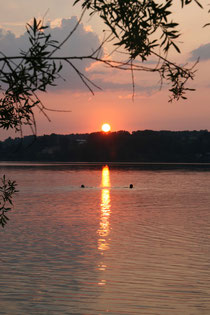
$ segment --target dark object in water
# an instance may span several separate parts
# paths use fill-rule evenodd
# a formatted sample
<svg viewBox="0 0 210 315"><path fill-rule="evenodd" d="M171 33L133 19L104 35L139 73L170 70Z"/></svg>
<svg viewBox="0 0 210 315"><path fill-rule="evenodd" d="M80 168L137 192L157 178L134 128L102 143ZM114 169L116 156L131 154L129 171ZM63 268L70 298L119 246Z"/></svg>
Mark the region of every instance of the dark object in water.
<svg viewBox="0 0 210 315"><path fill-rule="evenodd" d="M81 188L85 188L85 184L84 186L82 183Z"/></svg>
<svg viewBox="0 0 210 315"><path fill-rule="evenodd" d="M133 184L130 184L129 188L132 189L133 188Z"/></svg>

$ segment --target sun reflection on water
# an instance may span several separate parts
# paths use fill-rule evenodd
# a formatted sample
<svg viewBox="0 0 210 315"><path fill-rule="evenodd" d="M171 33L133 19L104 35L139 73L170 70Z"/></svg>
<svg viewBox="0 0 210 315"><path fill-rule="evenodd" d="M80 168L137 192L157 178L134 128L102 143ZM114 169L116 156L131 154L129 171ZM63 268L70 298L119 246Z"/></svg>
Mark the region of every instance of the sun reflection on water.
<svg viewBox="0 0 210 315"><path fill-rule="evenodd" d="M109 168L107 165L103 167L102 170L102 179L101 186L104 188L110 187L110 179Z"/></svg>
<svg viewBox="0 0 210 315"><path fill-rule="evenodd" d="M104 166L102 170L102 180L101 184L102 188L101 195L101 211L100 226L98 230L98 233L100 237L98 240L98 248L100 251L104 251L108 249L109 248L109 244L107 238L110 232L110 222L109 224L110 210L110 182L109 170L108 166Z"/></svg>
<svg viewBox="0 0 210 315"><path fill-rule="evenodd" d="M102 186L101 195L101 201L100 208L101 212L100 221L100 225L98 231L97 231L99 236L98 243L98 250L100 251L101 255L103 255L105 251L109 249L109 241L108 237L110 232L110 222L109 222L111 210L110 187L110 179L109 168L108 166L104 166L102 170L102 175L101 188ZM104 262L102 260L98 266L98 269L103 272L106 270L107 266ZM105 279L101 279L98 283L98 285L102 286L106 285L106 281Z"/></svg>

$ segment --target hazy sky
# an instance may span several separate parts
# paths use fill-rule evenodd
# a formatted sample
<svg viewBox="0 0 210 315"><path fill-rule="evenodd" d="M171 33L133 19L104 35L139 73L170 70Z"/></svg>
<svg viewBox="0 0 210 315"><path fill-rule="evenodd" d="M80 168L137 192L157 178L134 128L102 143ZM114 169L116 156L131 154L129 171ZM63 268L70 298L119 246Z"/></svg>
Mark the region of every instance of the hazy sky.
<svg viewBox="0 0 210 315"><path fill-rule="evenodd" d="M210 17L207 13L208 6L203 10L199 9L196 5L188 6L184 9L180 9L179 1L176 0L174 20L178 20L182 35L179 46L183 54L172 53L171 57L182 65L186 63L190 65L200 56L200 61L197 67L198 71L195 79L189 86L196 88L196 92L188 93L188 100L168 103L169 91L165 88L159 89L159 77L154 75L142 73L135 76L136 94L134 103L131 98L132 93L131 74L127 72L118 72L87 61L79 64L81 70L102 88L102 92L97 90L94 97L80 81L76 74L66 66L62 75L67 80L58 82L58 86L40 97L46 106L55 109L71 110L69 113L57 113L49 112L51 124L40 113L36 113L38 130L38 135L54 133L62 134L91 132L100 130L102 122L109 122L113 130L126 130L130 131L142 129L165 130L191 130L210 129L210 95L209 91L210 83L210 27L203 28L203 24L210 22ZM81 11L80 4L72 8L73 0L38 0L34 1L26 0L0 0L0 50L6 54L13 55L17 52L19 48L26 47L27 39L25 32L25 24L34 17L41 18L45 15L45 20L51 27L53 37L61 40L74 26ZM91 52L96 48L102 38L105 27L97 17L91 18L86 14L76 34L63 49L63 55L79 55ZM1 131L1 140L12 133ZM24 130L25 134L29 134L30 130Z"/></svg>

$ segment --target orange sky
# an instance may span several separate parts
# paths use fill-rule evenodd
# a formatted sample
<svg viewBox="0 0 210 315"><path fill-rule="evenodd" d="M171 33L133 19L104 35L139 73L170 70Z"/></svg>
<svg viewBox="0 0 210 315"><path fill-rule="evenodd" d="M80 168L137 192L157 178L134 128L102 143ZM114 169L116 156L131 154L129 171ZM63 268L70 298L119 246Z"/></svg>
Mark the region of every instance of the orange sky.
<svg viewBox="0 0 210 315"><path fill-rule="evenodd" d="M166 130L191 130L210 129L210 100L209 89L210 50L209 37L210 27L202 28L203 24L209 21L210 17L205 10L200 10L196 5L188 6L185 10L180 10L177 0L176 2L174 19L178 19L180 23L180 29L183 35L179 45L182 51L181 56L174 53L170 56L177 62L191 64L192 50L195 57L201 54L201 60L197 67L198 71L195 79L190 86L196 88L196 92L188 93L188 100L168 103L169 92L166 87L159 91L158 77L150 74L141 73L135 77L136 87L136 94L134 103L131 97L132 93L131 76L129 72L123 73L106 69L102 66L89 63L80 65L88 76L100 85L103 91L96 91L93 97L69 69L65 68L64 75L66 82L60 82L58 87L41 96L42 100L46 106L55 109L71 110L71 112L59 113L49 112L51 124L40 113L36 114L37 119L38 135L54 133L66 134L71 133L82 133L99 131L103 122L109 122L112 127L112 131L123 130L131 131L141 129ZM27 0L1 2L0 21L0 48L11 54L15 51L12 47L19 47L25 44L24 25L34 16L39 17L47 13L45 18L54 28L53 33L60 39L63 33L75 24L76 19L71 17L80 14L80 5L72 9L71 1L67 0L60 1L50 0L32 2ZM84 19L76 39L72 40L73 44L66 45L64 49L65 54L80 54L95 48L100 39L104 27L98 20L90 19L87 15ZM10 136L11 132L1 132L1 139ZM25 129L23 134L29 134L30 130ZM9 35L4 30L11 31Z"/></svg>

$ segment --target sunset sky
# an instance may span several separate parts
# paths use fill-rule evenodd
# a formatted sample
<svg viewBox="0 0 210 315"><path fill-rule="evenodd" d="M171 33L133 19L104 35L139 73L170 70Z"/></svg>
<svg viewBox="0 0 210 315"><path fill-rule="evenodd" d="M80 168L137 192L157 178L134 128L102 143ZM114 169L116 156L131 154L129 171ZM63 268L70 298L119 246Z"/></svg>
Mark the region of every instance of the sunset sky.
<svg viewBox="0 0 210 315"><path fill-rule="evenodd" d="M175 61L181 64L192 64L200 55L200 63L196 66L198 70L194 81L190 83L189 87L197 88L195 92L189 92L187 101L168 103L169 93L166 86L159 90L159 79L157 75L141 73L135 76L136 92L134 103L132 99L132 91L131 74L105 68L101 65L86 61L79 66L89 78L102 88L102 92L95 90L95 96L91 94L73 71L65 67L63 74L66 81L59 80L57 87L40 96L46 107L62 110L69 110L70 112L61 113L49 112L50 124L42 114L36 112L38 135L56 133L61 134L94 132L100 130L102 123L109 122L113 131L124 130L132 131L145 129L162 130L191 130L210 129L210 95L209 91L210 83L210 27L203 28L204 24L210 21L207 4L203 10L194 4L183 9L180 8L179 1L176 1L174 19L180 23L180 30L182 34L179 45L182 53L178 55L175 51L169 56ZM54 38L62 40L67 33L72 29L81 13L81 6L71 7L74 1L66 0L39 0L35 1L21 0L10 0L6 1L0 0L0 50L6 54L13 55L17 53L19 48L25 47L26 43L25 24L34 17L41 18L45 15L45 21L52 28L51 32ZM91 18L86 14L74 37L63 48L62 55L85 55L96 49L103 37L103 31L105 27L98 17ZM10 135L15 136L10 132L1 131L0 139L4 139ZM105 55L109 51L110 47L106 47L104 51ZM29 134L30 130L25 129L23 134Z"/></svg>

